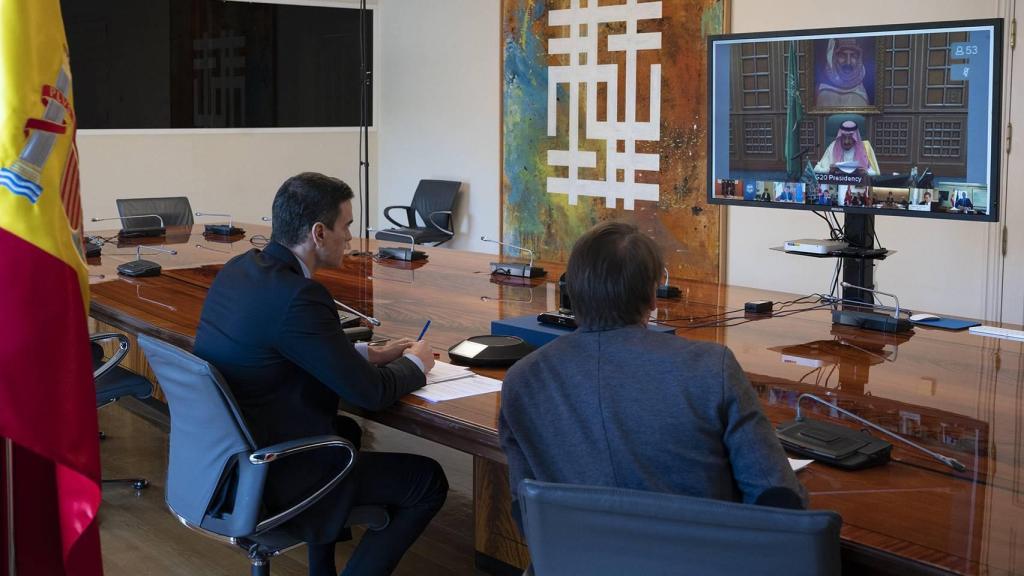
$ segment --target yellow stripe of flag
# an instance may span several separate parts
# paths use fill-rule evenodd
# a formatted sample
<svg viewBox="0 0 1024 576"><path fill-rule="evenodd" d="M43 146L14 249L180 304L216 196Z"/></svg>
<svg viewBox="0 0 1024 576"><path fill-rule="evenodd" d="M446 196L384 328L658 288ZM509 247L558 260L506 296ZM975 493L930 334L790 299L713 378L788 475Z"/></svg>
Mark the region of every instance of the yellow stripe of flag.
<svg viewBox="0 0 1024 576"><path fill-rule="evenodd" d="M69 58L59 0L0 0L0 226L66 263L77 271L84 305L88 311L88 277L81 249L81 206L78 192L77 155L74 151L75 122Z"/></svg>

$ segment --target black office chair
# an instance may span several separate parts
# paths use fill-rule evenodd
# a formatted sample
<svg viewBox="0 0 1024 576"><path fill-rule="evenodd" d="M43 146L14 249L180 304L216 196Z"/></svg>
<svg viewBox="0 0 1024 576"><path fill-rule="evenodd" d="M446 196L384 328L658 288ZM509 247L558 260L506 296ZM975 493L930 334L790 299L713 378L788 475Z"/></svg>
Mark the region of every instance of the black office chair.
<svg viewBox="0 0 1024 576"><path fill-rule="evenodd" d="M142 399L152 395L152 385L148 379L119 366L120 362L129 351L129 340L125 335L114 333L103 333L90 336L97 409L102 408L124 397L130 396ZM149 482L143 478L122 478L120 479L103 479L103 483L130 483L135 489L140 490L148 486ZM104 351L100 342L113 339L118 340L118 349L104 362ZM106 435L100 431L100 440L106 439Z"/></svg>
<svg viewBox="0 0 1024 576"><path fill-rule="evenodd" d="M842 520L835 512L791 510L660 493L613 488L556 484L524 480L518 489L523 521L535 573L539 576L576 574L599 575L639 574L708 575L803 575L840 574L839 534Z"/></svg>
<svg viewBox="0 0 1024 576"><path fill-rule="evenodd" d="M119 216L124 217L157 214L162 220L164 227L175 226L192 226L194 222L194 215L187 197L140 198L116 199ZM152 228L158 226L158 221L154 218L133 218L121 222L125 230L144 228Z"/></svg>
<svg viewBox="0 0 1024 576"><path fill-rule="evenodd" d="M825 121L825 130L824 139L825 145L834 140L842 123L848 121L852 121L856 123L860 131L862 140L870 140L867 123L863 115L851 113L839 113L828 116Z"/></svg>
<svg viewBox="0 0 1024 576"><path fill-rule="evenodd" d="M410 206L390 206L384 209L384 217L397 227L379 231L374 235L377 240L419 244L433 243L436 247L451 239L454 235L452 224L452 212L457 194L462 182L438 180L420 180ZM407 222L401 223L390 216L389 212L397 209L405 209ZM424 225L418 224L417 215Z"/></svg>
<svg viewBox="0 0 1024 576"><path fill-rule="evenodd" d="M177 519L188 527L210 537L242 548L250 558L252 576L269 576L269 559L303 543L278 528L325 496L345 478L355 461L356 451L350 442L338 436L327 435L293 440L262 448L257 447L229 388L215 368L196 356L168 343L140 335L138 340L167 398L171 417L170 448L165 502ZM323 486L292 507L267 517L262 506L264 485L269 463L295 454L320 449L338 449L348 455L347 465ZM384 529L390 520L384 507L362 506L353 509L348 518L348 525L364 524L375 530Z"/></svg>

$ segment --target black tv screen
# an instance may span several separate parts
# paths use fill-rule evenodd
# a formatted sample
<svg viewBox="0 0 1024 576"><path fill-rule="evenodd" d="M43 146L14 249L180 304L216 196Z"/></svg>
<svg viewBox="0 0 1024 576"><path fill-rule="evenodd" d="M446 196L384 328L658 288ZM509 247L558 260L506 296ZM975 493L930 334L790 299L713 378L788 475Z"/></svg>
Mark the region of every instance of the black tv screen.
<svg viewBox="0 0 1024 576"><path fill-rule="evenodd" d="M980 20L711 36L709 40L708 199L710 203L843 212L990 221L998 220L1002 54L1002 20Z"/></svg>

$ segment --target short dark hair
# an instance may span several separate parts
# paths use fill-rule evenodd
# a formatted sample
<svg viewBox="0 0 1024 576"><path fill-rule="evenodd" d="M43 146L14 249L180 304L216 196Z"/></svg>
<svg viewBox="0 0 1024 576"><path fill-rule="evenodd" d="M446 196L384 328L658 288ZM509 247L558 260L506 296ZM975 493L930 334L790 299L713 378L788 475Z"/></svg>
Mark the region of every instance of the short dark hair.
<svg viewBox="0 0 1024 576"><path fill-rule="evenodd" d="M315 223L320 222L333 231L339 215L339 204L354 197L352 189L342 180L313 172L304 172L288 179L279 187L274 199L272 209L272 240L290 247L298 246L304 242L309 231Z"/></svg>
<svg viewBox="0 0 1024 576"><path fill-rule="evenodd" d="M643 323L649 313L656 287L662 275L663 261L658 248L652 239L642 234L635 225L615 221L598 224L578 239L571 252L566 273L566 287L569 293L572 309L581 330L602 330Z"/></svg>

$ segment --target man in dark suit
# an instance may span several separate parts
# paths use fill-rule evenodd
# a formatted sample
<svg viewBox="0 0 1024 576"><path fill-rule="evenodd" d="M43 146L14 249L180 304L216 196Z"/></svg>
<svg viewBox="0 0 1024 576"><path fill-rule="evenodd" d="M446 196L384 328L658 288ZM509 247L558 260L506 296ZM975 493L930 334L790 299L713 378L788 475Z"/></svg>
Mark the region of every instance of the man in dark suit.
<svg viewBox="0 0 1024 576"><path fill-rule="evenodd" d="M520 517L515 495L521 479L638 489L741 502L802 507L806 499L771 425L762 413L756 393L730 350L722 345L647 330L647 318L655 306L663 265L657 245L632 225L608 221L586 232L575 244L567 264L566 285L579 329L552 341L511 366L502 387L499 427L500 443L508 461L513 498L513 516Z"/></svg>
<svg viewBox="0 0 1024 576"><path fill-rule="evenodd" d="M362 431L352 419L338 415L339 399L366 410L381 410L425 383L425 374L435 363L428 343L400 340L381 347L352 346L342 330L331 293L311 276L319 268L338 268L349 246L353 191L342 180L305 172L287 180L274 196L272 240L263 251L254 249L227 262L208 292L196 336L195 353L215 366L223 374L237 400L257 444L263 446L307 436L338 434L358 445ZM391 522L383 531L367 531L347 565L344 574L389 574L445 501L448 487L444 472L435 461L418 455L361 452L351 472L336 489L282 527L309 544L310 575L335 576L334 543L348 535L344 526L351 507L367 503L387 506ZM314 492L346 463L336 450L324 449L293 455L271 465L263 502L270 513L286 509Z"/></svg>

